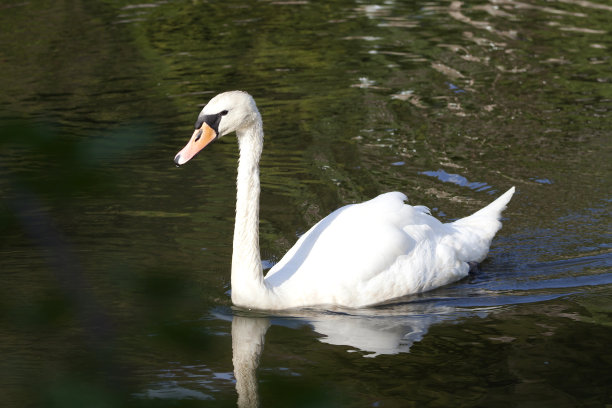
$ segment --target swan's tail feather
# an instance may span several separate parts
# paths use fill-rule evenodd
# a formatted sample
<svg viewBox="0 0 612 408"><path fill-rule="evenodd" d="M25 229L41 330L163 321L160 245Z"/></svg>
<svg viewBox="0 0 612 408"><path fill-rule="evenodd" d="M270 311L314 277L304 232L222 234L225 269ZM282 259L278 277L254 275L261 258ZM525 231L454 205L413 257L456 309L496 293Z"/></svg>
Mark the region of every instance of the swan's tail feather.
<svg viewBox="0 0 612 408"><path fill-rule="evenodd" d="M486 256L492 240L501 227L500 219L502 211L505 210L507 205L515 192L515 187L512 187L506 192L490 204L469 216L458 220L450 224L454 229L453 237L459 243L455 247L463 261L468 262L472 261L481 262Z"/></svg>
<svg viewBox="0 0 612 408"><path fill-rule="evenodd" d="M461 219L455 222L454 224L468 223L472 220L479 219L488 219L493 218L497 220L501 217L502 211L506 209L506 207L513 195L515 191L515 187L512 187L506 192L490 204L471 215L467 217Z"/></svg>

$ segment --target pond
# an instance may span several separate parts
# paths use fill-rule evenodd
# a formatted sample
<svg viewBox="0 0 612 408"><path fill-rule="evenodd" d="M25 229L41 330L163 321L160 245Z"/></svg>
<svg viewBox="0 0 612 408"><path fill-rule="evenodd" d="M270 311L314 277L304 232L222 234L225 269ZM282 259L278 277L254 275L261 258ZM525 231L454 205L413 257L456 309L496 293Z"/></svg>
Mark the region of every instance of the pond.
<svg viewBox="0 0 612 408"><path fill-rule="evenodd" d="M7 0L0 7L0 123L0 320L0 389L4 407L236 406L289 407L530 407L600 407L612 404L612 286L611 218L612 6L605 0L349 1L138 1L120 0L55 2ZM234 89L247 90L256 100L264 121L265 145L261 163L260 245L264 264L269 269L318 220L343 205L366 200L386 191L406 192L410 203L429 206L433 215L446 223L472 213L514 185L517 190L479 273L453 284L377 307L266 313L233 308L229 294L238 147L234 136L226 136L185 166L176 168L172 160L191 135L198 112L216 93Z"/></svg>

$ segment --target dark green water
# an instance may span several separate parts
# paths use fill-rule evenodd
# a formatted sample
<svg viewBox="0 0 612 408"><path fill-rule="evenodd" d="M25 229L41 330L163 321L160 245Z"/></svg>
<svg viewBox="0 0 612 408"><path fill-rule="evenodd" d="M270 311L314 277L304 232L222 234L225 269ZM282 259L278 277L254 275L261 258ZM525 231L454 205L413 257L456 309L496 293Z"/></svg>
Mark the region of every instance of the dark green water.
<svg viewBox="0 0 612 408"><path fill-rule="evenodd" d="M239 392L242 406L285 407L603 407L612 405L611 135L612 131L612 5L603 0L541 0L368 2L180 1L133 3L127 0L87 1L5 1L0 4L0 271L0 396L4 407L236 406ZM263 258L271 265L315 222L339 206L391 190L407 192L411 203L428 205L436 216L447 221L468 215L514 184L518 191L505 213L504 224L478 277L382 307L361 310L305 311L270 316L232 309L229 294L237 145L231 136L210 147L189 165L176 169L171 161L190 135L198 111L215 93L240 88L254 95L264 119L266 138L262 164L261 244Z"/></svg>

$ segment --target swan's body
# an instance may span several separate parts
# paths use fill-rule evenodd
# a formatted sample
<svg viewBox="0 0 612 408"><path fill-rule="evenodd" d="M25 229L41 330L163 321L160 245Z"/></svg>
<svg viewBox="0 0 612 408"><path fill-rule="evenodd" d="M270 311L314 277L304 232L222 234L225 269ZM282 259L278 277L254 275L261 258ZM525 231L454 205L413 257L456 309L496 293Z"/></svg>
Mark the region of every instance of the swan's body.
<svg viewBox="0 0 612 408"><path fill-rule="evenodd" d="M312 227L264 277L259 250L259 160L263 145L263 129L261 117L251 96L241 91L233 91L217 95L203 109L198 118L194 134L189 142L174 159L178 165L184 164L205 146L220 136L236 131L240 149L237 183L236 219L234 235L231 282L233 303L238 306L259 309L282 309L321 305L358 307L375 304L406 295L425 291L451 283L468 275L469 262L480 262L485 258L494 235L501 227L500 216L514 193L514 187L486 207L470 216L445 225L430 215L426 207L405 205L406 196L398 192L385 193L369 201L340 208Z"/></svg>

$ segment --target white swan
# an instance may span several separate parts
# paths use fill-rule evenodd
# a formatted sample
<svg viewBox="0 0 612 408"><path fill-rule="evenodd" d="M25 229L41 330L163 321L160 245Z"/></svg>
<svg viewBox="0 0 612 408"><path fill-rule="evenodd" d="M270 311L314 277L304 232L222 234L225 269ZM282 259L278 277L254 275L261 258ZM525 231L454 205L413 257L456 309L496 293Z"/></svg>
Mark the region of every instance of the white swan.
<svg viewBox="0 0 612 408"><path fill-rule="evenodd" d="M514 193L514 186L492 203L468 217L445 224L432 217L426 207L405 205L406 196L398 192L385 193L367 202L345 206L335 211L313 226L264 277L259 248L259 198L260 194L259 161L263 145L263 127L260 114L252 97L246 92L232 91L217 95L203 108L197 119L194 132L188 143L175 157L174 162L179 166L193 158L201 149L218 138L235 131L239 143L240 155L238 167L236 211L231 276L231 296L234 304L246 308L276 310L309 306L332 305L355 308L379 303L406 295L430 290L456 281L468 275L469 267L468 262L480 262L485 258L494 235L502 227L499 218Z"/></svg>

